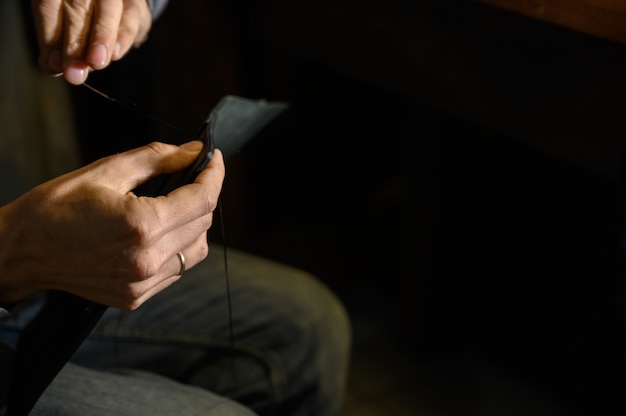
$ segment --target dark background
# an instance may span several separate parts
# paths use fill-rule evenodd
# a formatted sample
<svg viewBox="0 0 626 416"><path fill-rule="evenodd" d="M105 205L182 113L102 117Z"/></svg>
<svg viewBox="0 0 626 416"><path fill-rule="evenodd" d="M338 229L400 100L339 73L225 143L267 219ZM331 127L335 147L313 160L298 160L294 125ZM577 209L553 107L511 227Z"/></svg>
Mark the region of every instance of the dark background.
<svg viewBox="0 0 626 416"><path fill-rule="evenodd" d="M228 162L223 199L227 244L312 271L345 301L354 322L355 356L346 414L553 414L598 414L622 404L625 370L623 271L623 141L625 128L626 47L468 1L374 1L324 0L316 1L175 1L155 24L148 43L117 64L90 77L93 85L191 133L224 94L287 101L292 107ZM185 137L161 124L107 102L81 87L74 91L84 162L153 141ZM402 385L378 391L378 380L391 378L402 367ZM405 398L390 405L390 391L406 391ZM525 394L498 393L501 384L516 386L506 391ZM221 242L218 226L211 236ZM379 393L384 406L371 400Z"/></svg>

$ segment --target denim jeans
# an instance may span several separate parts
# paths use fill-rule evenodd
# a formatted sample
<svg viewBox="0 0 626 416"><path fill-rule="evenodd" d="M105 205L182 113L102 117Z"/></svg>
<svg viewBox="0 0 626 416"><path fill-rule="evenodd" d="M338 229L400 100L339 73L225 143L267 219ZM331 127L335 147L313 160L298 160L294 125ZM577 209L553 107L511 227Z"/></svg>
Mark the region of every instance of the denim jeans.
<svg viewBox="0 0 626 416"><path fill-rule="evenodd" d="M34 408L32 415L173 415L337 415L341 403L349 357L350 327L346 312L335 296L318 281L303 271L231 249L227 252L231 282L233 338L231 340L222 248L211 244L209 258L185 273L179 281L147 302L135 311L122 311L110 308L93 332L48 388ZM0 339L12 345L34 308L28 309L0 321Z"/></svg>

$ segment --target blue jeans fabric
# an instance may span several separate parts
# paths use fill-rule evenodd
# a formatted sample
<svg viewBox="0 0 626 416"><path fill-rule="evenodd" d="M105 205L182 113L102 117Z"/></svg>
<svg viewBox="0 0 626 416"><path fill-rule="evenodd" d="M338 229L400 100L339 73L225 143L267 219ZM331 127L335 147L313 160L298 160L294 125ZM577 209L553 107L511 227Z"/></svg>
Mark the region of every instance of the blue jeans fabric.
<svg viewBox="0 0 626 416"><path fill-rule="evenodd" d="M350 340L349 319L341 303L325 286L303 271L235 250L228 250L233 314L233 340L231 345L222 248L211 244L209 258L185 273L181 280L151 299L135 311L108 310L94 331L45 392L33 410L33 415L173 415L335 415L340 409L349 358ZM0 321L0 340L12 344L35 309L31 308Z"/></svg>

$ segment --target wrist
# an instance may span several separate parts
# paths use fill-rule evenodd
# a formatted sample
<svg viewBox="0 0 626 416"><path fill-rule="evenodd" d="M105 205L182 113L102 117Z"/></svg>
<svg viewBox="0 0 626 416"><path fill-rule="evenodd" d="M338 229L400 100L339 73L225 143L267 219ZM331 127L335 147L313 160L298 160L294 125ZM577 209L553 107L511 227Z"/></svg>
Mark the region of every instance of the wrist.
<svg viewBox="0 0 626 416"><path fill-rule="evenodd" d="M19 228L19 221L16 216L12 214L13 210L13 204L8 204L0 208L0 270L3 270L0 274L0 307L10 313L16 303L35 292L30 288L31 282L22 276L28 267L24 267L18 259L23 257L18 252L20 245L18 241L16 229Z"/></svg>

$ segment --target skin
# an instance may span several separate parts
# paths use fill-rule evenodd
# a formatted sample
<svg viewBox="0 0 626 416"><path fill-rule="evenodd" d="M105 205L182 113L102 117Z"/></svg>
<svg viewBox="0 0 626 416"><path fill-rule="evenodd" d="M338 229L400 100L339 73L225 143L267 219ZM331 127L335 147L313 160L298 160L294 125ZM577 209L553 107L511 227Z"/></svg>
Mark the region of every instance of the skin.
<svg viewBox="0 0 626 416"><path fill-rule="evenodd" d="M224 166L221 153L217 150L212 161L193 184L185 185L162 197L152 198L135 196L131 190L161 173L169 173L183 169L195 160L202 146L201 142L194 141L181 146L156 143L103 159L38 186L0 210L0 304L15 303L39 291L56 290L66 291L95 302L119 308L132 310L179 279L180 262L175 253L183 251L188 270L208 255L206 233L212 223L212 213L216 205L224 176ZM42 68L52 75L63 75L68 82L77 85L84 83L90 71L104 69L113 61L120 59L133 47L138 47L144 42L151 27L151 15L146 0L31 0L40 51L39 63Z"/></svg>
<svg viewBox="0 0 626 416"><path fill-rule="evenodd" d="M78 85L85 82L91 70L100 70L105 68L113 61L119 60L133 47L139 47L146 39L152 24L151 14L146 0L31 0L40 53L39 65L51 75L63 75L70 84Z"/></svg>
<svg viewBox="0 0 626 416"><path fill-rule="evenodd" d="M162 197L136 197L131 190L153 177L182 169L193 162L202 146L201 142L195 141L179 146L157 143L105 158L34 188L13 202L0 208L0 302L13 303L42 290L63 290L102 304L129 310L135 309L152 296L178 280L179 261L175 253L183 251L188 270L208 255L206 232L210 227L224 176L224 165L221 153L216 151L213 160L192 184L183 186Z"/></svg>

